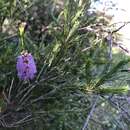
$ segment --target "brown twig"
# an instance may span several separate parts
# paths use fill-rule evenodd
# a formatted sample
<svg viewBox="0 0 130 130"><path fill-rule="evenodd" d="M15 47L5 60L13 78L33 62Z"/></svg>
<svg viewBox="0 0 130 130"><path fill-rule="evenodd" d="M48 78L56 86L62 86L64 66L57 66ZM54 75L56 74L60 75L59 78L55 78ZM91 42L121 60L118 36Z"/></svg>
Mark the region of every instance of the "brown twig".
<svg viewBox="0 0 130 130"><path fill-rule="evenodd" d="M99 98L99 94L96 98L94 103L88 116L87 117L85 122L81 130L83 130L87 129L90 118L91 118L96 106L97 102Z"/></svg>

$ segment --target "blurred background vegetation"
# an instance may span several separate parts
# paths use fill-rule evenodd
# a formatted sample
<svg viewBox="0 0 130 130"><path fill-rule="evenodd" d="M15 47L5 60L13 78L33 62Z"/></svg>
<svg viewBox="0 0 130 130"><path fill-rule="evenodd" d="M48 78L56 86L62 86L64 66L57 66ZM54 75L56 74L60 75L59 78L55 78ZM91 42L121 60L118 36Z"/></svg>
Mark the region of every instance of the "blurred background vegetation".
<svg viewBox="0 0 130 130"><path fill-rule="evenodd" d="M0 0L0 111L0 129L3 130L81 130L128 130L130 127L130 111L128 108L130 107L129 88L129 78L130 76L127 70L129 66L130 58L124 54L125 49L116 44L120 36L117 29L109 24L112 17L106 15L101 12L89 12L91 1L89 0ZM34 80L28 81L22 81L17 78L16 64L17 56L20 55L21 49L21 39L24 40L25 49L33 55L35 59L38 71ZM20 26L24 21L27 24L25 28L24 35L20 35L19 30Z"/></svg>

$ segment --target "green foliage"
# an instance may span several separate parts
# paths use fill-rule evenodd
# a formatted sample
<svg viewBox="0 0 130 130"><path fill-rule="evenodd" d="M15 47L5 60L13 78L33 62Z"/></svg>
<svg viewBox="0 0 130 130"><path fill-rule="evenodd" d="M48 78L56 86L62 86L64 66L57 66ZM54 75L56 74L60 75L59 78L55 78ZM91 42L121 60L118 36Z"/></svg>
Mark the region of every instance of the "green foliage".
<svg viewBox="0 0 130 130"><path fill-rule="evenodd" d="M32 53L35 58L38 73L33 81L20 81L17 76L16 67L16 57L20 54L21 48L20 36L17 34L18 43L8 40L8 32L0 34L0 82L1 94L5 93L4 96L0 102L1 109L5 109L1 113L9 114L10 117L4 118L7 123L4 127L13 127L12 124L19 129L29 130L33 129L38 130L80 130L83 126L86 117L91 109L94 94L107 94L114 93L118 94L129 91L128 90L125 85L114 88L110 85L114 81L119 80L118 76L122 74L120 70L129 62L129 59L119 61L115 65L114 58L111 62L108 57L108 47L105 40L101 38L97 38L95 32L81 32L80 29L86 26L94 24L97 20L95 16L90 16L86 13L90 6L90 0L67 0L64 2L62 7L58 9L56 7L57 3L52 1L48 2L47 0L43 1L42 0L34 1L18 1L21 3L17 8L15 1L11 2L2 2L0 9L2 12L0 16L13 21L16 23L21 19L26 21L29 27L25 30L25 34L22 36L25 49ZM9 7L7 5L6 11L3 9L7 3L11 3ZM28 119L22 120L27 115L32 115ZM23 8L22 7L17 13L16 10L21 4ZM5 95L9 98L11 92L11 96L8 103ZM36 13L35 18L32 13L32 12ZM4 20L2 20L0 27L3 24ZM14 29L18 30L17 25ZM45 16L41 16L43 12ZM8 19L8 15L12 17ZM110 86L112 87L104 87L102 86ZM18 32L17 30L12 33ZM125 76L122 80L125 80Z"/></svg>

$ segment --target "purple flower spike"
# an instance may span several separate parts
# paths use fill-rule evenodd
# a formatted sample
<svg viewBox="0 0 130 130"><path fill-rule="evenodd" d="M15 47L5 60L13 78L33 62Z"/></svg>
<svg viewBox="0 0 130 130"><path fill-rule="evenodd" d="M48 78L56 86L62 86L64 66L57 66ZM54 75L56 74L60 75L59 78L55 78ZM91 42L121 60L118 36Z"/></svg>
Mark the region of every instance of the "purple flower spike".
<svg viewBox="0 0 130 130"><path fill-rule="evenodd" d="M21 52L23 53L19 56L18 55L17 61L17 65L16 66L18 73L18 77L22 80L26 80L33 79L36 73L37 72L36 67L33 56L29 53L25 52Z"/></svg>

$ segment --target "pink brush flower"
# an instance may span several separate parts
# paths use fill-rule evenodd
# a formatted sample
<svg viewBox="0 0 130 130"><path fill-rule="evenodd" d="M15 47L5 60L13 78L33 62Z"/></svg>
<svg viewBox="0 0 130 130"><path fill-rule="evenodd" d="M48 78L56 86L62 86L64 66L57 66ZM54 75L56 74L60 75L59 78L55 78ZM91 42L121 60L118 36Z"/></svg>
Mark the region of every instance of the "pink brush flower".
<svg viewBox="0 0 130 130"><path fill-rule="evenodd" d="M22 80L26 80L33 79L35 76L36 72L37 72L35 63L34 59L32 55L26 51L24 51L24 53L23 51L19 57L18 55L17 61L17 65L16 66L18 74L18 77Z"/></svg>

